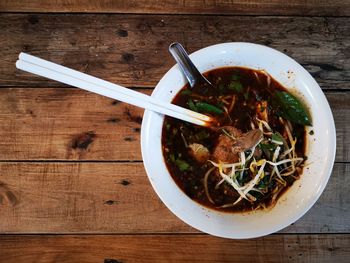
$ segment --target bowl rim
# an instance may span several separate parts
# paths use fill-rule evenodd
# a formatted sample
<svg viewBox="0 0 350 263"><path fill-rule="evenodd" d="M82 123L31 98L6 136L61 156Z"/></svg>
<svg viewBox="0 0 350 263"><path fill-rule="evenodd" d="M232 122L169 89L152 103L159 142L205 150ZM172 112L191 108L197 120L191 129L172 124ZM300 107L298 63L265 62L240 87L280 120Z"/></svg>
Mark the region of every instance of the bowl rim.
<svg viewBox="0 0 350 263"><path fill-rule="evenodd" d="M264 231L258 231L254 234L240 235L233 236L230 234L217 233L212 231L207 231L200 226L194 223L178 213L163 194L159 190L157 184L152 177L151 170L152 162L147 154L148 140L147 141L150 129L150 119L152 115L157 114L145 109L141 129L141 151L145 169L151 184L154 190L162 201L168 208L168 209L184 222L197 229L215 236L238 239L250 238L254 238L270 234L278 231L288 226L296 221L309 211L311 207L315 204L324 190L330 178L334 163L336 152L336 133L334 119L328 102L326 98L318 84L310 74L298 63L293 59L279 51L272 48L257 44L245 42L229 42L209 46L196 51L190 55L191 58L210 51L211 49L218 48L236 48L247 47L260 49L277 54L297 65L302 71L312 79L314 86L318 88L317 92L321 92L324 99L323 104L328 115L327 117L329 132L329 138L333 144L330 146L330 150L327 155L328 157L326 166L324 170L321 184L318 188L317 193L302 212L297 213L284 222L279 224L277 227ZM161 89L160 83L166 80L171 71L179 71L176 63L160 80L152 93L152 96L157 97ZM192 200L195 203L203 208L201 205ZM172 99L176 94L176 93L171 96ZM167 170L166 173L170 174Z"/></svg>

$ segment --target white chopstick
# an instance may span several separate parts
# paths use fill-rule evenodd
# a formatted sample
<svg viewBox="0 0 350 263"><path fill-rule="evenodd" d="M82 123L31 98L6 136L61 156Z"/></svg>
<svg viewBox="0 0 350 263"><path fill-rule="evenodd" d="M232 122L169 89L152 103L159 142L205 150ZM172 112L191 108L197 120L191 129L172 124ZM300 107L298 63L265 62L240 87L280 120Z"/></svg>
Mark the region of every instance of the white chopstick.
<svg viewBox="0 0 350 263"><path fill-rule="evenodd" d="M202 126L206 126L211 121L210 117L178 106L173 104L161 101L149 96L97 78L68 68L25 53L20 53L19 59L16 63L17 68L25 71L51 79L73 86L108 97L115 99L137 106L170 116L176 118Z"/></svg>

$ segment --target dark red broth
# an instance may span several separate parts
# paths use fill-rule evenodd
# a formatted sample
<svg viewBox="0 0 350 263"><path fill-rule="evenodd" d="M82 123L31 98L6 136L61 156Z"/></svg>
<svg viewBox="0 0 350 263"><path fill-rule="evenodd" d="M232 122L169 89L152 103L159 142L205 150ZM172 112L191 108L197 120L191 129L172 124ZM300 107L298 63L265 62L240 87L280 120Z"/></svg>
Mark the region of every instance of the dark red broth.
<svg viewBox="0 0 350 263"><path fill-rule="evenodd" d="M251 123L257 115L257 105L262 102L267 103L267 109L260 108L268 112L269 124L273 131L286 137L284 127L279 119L279 107L274 105L273 99L275 91L287 91L284 87L264 72L240 67L226 67L208 71L205 75L215 88L199 85L192 89L189 85L184 86L175 97L172 102L183 107L199 111L212 116L217 120L219 126L233 126L244 132L251 130ZM216 129L197 126L169 117L165 117L162 134L162 145L163 155L168 169L173 179L186 195L197 202L207 207L228 212L249 211L263 207L270 207L276 200L272 200L273 192L278 182L273 179L264 178L260 183L265 190L264 194L257 192L252 193L257 200L253 202L244 200L229 208L220 208L223 204L232 203L240 196L225 182L215 189L219 180L218 176L211 176L208 180L208 186L209 192L215 204L210 203L205 193L203 180L206 173L213 166L209 161L201 164L190 155L184 141L188 144L197 143L204 145L211 153L220 135ZM305 144L305 126L292 123L293 137L297 137L296 152L298 156L304 156ZM293 175L284 177L286 184L279 192L278 197L293 184L303 171L299 169ZM198 102L215 106L206 112ZM228 114L224 112L231 106L231 98L234 94L235 100L234 105ZM252 179L248 175L240 181L241 185ZM265 158L266 151L261 150L261 158Z"/></svg>

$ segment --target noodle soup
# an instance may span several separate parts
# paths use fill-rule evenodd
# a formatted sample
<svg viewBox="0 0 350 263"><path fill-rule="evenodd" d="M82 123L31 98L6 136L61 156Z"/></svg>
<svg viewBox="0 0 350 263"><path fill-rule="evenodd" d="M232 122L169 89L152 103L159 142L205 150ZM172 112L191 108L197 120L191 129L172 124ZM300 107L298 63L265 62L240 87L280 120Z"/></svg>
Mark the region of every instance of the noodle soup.
<svg viewBox="0 0 350 263"><path fill-rule="evenodd" d="M169 172L176 183L190 198L207 207L226 212L241 212L259 209L267 209L273 207L278 199L302 174L305 163L306 126L311 126L311 119L306 109L298 98L288 92L284 87L265 72L241 67L225 67L209 71L205 75L214 86L198 85L193 88L186 84L175 97L172 102L183 107L212 116L216 121L215 125L207 128L198 126L166 116L164 121L162 135L162 151Z"/></svg>

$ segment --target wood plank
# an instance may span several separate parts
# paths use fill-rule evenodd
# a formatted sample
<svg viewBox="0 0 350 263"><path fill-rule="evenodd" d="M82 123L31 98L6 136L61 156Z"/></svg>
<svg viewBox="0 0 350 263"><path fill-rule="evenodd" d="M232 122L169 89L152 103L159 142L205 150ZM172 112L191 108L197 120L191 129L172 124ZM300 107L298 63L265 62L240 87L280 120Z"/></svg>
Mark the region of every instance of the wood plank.
<svg viewBox="0 0 350 263"><path fill-rule="evenodd" d="M168 45L174 41L181 42L191 52L207 46L223 42L242 41L260 43L277 49L289 55L305 66L315 77L324 89L348 89L350 77L350 27L349 18L285 17L217 16L161 15L88 15L81 14L69 15L45 14L0 14L0 26L2 33L0 55L3 59L0 65L0 86L45 86L58 84L15 69L14 64L20 51L30 53L129 87L153 87L164 74L175 63L168 52Z"/></svg>
<svg viewBox="0 0 350 263"><path fill-rule="evenodd" d="M10 263L15 262L78 262L93 263L100 262L111 263L134 262L263 262L271 263L276 262L340 262L348 262L350 255L350 235L274 235L258 239L244 240L231 240L199 235L142 235L82 236L72 235L66 236L33 236L29 235L23 236L0 236L0 256L4 262Z"/></svg>
<svg viewBox="0 0 350 263"><path fill-rule="evenodd" d="M143 110L90 93L73 88L0 88L0 95L0 153L0 160L120 160L141 160L140 143L140 124L142 120ZM349 125L350 121L350 92L344 92L340 93L328 92L326 94L333 110L337 132L337 152L336 161L346 162L350 161ZM150 94L151 90L142 89L140 91Z"/></svg>
<svg viewBox="0 0 350 263"><path fill-rule="evenodd" d="M19 163L0 163L0 196L2 200L0 207L0 233L189 233L198 232L175 217L160 201L153 190L144 171L143 163L43 163L39 162ZM341 163L335 165L331 179L320 199L312 209L302 218L291 226L283 230L282 233L350 233L350 197L348 193L348 186L350 182L350 164Z"/></svg>
<svg viewBox="0 0 350 263"><path fill-rule="evenodd" d="M3 186L2 196L4 201L0 208L1 219L0 224L0 233L103 233L174 232L191 231L190 227L184 224L165 208L152 189L144 171L142 163L58 163L42 163L0 163L1 175L0 179ZM11 198L6 198L5 191L12 193Z"/></svg>
<svg viewBox="0 0 350 263"><path fill-rule="evenodd" d="M289 2L278 0L234 0L228 1L220 0L216 0L166 1L151 1L147 0L135 1L121 1L101 0L97 2L92 0L88 1L74 0L69 1L61 0L57 0L54 4L41 0L32 1L26 0L22 1L18 0L4 0L0 2L0 11L5 12L87 12L130 13L148 13L153 14L157 13L178 14L220 14L253 15L279 15L316 16L346 16L350 15L350 5L348 1L342 1L338 0L332 1L324 1L296 0Z"/></svg>
<svg viewBox="0 0 350 263"><path fill-rule="evenodd" d="M336 157L336 161L343 162L348 162L350 159L350 142L348 142L350 135L349 124L350 126L350 109L348 106L350 99L350 92L342 93L329 93L325 93L325 94L330 105L333 115L335 123L337 140Z"/></svg>
<svg viewBox="0 0 350 263"><path fill-rule="evenodd" d="M49 159L66 160L141 160L140 143L140 132L143 110L117 101L73 88L54 89L12 88L8 89L0 89L0 134L2 138L0 142L0 160L24 160L33 159L40 160ZM151 90L142 91L149 94Z"/></svg>

